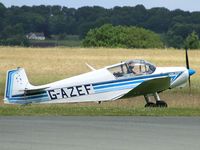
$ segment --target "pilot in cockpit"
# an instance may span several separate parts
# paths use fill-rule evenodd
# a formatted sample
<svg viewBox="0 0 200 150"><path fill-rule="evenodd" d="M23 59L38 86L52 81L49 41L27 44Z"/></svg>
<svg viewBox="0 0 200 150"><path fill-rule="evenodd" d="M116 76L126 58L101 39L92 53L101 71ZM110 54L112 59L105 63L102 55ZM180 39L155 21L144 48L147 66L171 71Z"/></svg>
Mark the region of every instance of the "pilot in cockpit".
<svg viewBox="0 0 200 150"><path fill-rule="evenodd" d="M134 69L134 63L130 63L128 64L129 68L129 73L137 74L136 73L136 71Z"/></svg>

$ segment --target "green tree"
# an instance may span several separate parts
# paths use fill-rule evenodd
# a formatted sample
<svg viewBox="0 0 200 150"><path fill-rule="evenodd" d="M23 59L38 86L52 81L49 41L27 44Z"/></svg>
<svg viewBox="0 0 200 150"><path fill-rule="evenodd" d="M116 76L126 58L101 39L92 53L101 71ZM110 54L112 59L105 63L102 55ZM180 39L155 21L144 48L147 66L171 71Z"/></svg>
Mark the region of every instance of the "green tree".
<svg viewBox="0 0 200 150"><path fill-rule="evenodd" d="M0 32L1 32L4 26L4 18L6 10L5 6L1 3L0 4ZM1 34L0 36L1 38Z"/></svg>
<svg viewBox="0 0 200 150"><path fill-rule="evenodd" d="M4 17L6 11L6 7L1 3L0 4L0 17Z"/></svg>
<svg viewBox="0 0 200 150"><path fill-rule="evenodd" d="M197 49L200 48L200 45L199 38L196 32L194 31L189 35L188 36L185 41L185 48L193 49Z"/></svg>
<svg viewBox="0 0 200 150"><path fill-rule="evenodd" d="M93 29L88 32L87 35L83 41L83 46L88 47L113 47L132 48L159 48L163 47L163 44L159 36L155 33L149 30L148 30L141 28L135 27L117 26L113 26L110 24L106 24L99 28Z"/></svg>

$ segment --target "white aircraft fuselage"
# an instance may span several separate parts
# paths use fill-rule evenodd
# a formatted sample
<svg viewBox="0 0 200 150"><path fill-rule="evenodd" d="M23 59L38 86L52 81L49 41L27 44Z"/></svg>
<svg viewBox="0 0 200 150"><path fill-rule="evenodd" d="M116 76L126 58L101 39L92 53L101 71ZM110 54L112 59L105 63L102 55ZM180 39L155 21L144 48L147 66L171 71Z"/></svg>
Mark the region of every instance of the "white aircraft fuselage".
<svg viewBox="0 0 200 150"><path fill-rule="evenodd" d="M156 67L152 64L146 61L142 60L132 60L123 62L86 73L48 84L40 86L34 86L30 84L23 68L18 68L7 72L7 78L5 92L4 102L10 104L18 104L41 103L56 103L85 102L94 101L98 102L103 101L109 101L114 100L128 96L128 97L132 97L136 96L141 95L147 96L152 94L161 92L165 90L170 89L177 87L184 87L187 82L189 77L195 73L195 71L191 69L187 69L186 67Z"/></svg>

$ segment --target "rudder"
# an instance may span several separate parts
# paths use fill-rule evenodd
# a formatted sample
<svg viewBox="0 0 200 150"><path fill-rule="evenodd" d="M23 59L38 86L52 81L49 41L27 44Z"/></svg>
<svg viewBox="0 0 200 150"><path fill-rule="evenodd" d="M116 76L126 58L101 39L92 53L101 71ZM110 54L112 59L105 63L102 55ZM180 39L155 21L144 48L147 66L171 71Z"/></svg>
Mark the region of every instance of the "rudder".
<svg viewBox="0 0 200 150"><path fill-rule="evenodd" d="M15 97L17 95L24 94L24 90L28 87L29 83L29 82L24 69L22 68L18 68L14 70L9 70L7 73L6 84L5 88L4 103L14 103L14 98L12 97Z"/></svg>

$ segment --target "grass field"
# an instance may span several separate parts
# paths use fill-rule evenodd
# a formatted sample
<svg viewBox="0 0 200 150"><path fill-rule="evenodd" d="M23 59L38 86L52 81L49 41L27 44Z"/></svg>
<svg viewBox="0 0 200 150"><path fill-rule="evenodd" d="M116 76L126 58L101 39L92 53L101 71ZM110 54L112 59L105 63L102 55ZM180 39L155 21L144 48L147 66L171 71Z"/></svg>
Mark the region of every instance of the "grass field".
<svg viewBox="0 0 200 150"><path fill-rule="evenodd" d="M145 104L143 96L129 99L125 99L113 102L107 102L100 105L95 103L73 104L55 105L57 106L47 105L35 105L24 108L20 106L9 106L3 104L3 98L4 92L6 71L18 67L23 67L26 71L30 82L35 85L43 84L68 77L87 72L90 71L85 64L85 61L96 68L99 68L128 59L145 59L159 66L185 66L185 54L183 50L165 49L157 49L153 50L149 49L145 50L141 49L115 49L93 48L41 48L31 48L9 47L0 47L0 114L8 115L9 113L14 115L11 110L18 113L15 115L30 115L26 112L35 112L36 115L43 114L53 114L52 108L56 108L61 115L79 115L85 110L86 115L90 115L90 109L99 113L95 115L103 114L106 115L116 115L121 113L125 115L148 115L149 113L144 113L145 110L150 111L142 108ZM195 50L189 51L190 61L190 67L196 70L198 72L191 78L192 84L191 93L188 87L181 89L177 89L169 90L160 94L161 98L167 102L169 106L164 112L173 115L173 112L178 112L183 115L182 111L189 112L195 111L194 115L200 116L200 51ZM163 110L157 109L152 109L152 114L159 112L162 114ZM71 110L73 108L79 112L74 114L64 110ZM104 114L105 110L114 110ZM185 115L192 115L191 113L185 113ZM140 113L133 113L135 112L142 112ZM43 113L40 111L45 110Z"/></svg>

